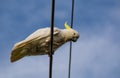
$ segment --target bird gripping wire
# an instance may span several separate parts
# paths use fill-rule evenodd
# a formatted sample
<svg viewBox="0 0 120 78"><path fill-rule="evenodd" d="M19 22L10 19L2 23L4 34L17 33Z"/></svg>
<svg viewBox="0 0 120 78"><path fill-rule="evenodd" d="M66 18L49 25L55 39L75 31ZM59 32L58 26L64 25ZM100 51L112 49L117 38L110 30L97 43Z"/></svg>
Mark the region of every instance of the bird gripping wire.
<svg viewBox="0 0 120 78"><path fill-rule="evenodd" d="M53 58L53 38L54 26L54 14L55 10L54 12L55 8L55 0L52 0L51 15L51 41L50 46L51 44L50 49L51 53L50 51L49 64L49 78L52 78L52 70Z"/></svg>

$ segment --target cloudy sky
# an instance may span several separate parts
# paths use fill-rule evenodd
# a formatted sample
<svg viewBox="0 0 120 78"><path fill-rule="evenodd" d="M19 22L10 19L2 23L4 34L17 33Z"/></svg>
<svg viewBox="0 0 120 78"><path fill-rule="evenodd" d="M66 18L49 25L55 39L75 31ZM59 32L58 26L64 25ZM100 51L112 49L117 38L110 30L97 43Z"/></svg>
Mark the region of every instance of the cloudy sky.
<svg viewBox="0 0 120 78"><path fill-rule="evenodd" d="M120 0L75 0L75 7L74 24L73 28L79 32L81 37L80 38L76 43L73 43L72 61L72 65L71 78L120 78L120 24ZM49 74L49 60L48 56L40 56L26 57L14 63L10 63L10 59L9 61L11 50L12 48L15 43L20 41L24 39L30 34L36 30L40 28L48 27L50 26L51 0L0 0L0 78L48 78ZM54 56L53 73L53 78L67 78L68 71L69 43L66 43L66 44L59 48L56 52ZM71 0L56 0L55 22L55 26L62 29L64 28L64 22L67 21L70 25L71 5Z"/></svg>

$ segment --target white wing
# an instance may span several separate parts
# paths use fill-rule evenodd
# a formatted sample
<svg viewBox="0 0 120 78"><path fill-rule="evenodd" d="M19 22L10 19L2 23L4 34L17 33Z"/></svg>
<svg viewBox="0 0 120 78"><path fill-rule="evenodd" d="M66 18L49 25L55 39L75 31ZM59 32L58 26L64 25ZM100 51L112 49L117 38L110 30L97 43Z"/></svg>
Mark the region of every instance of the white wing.
<svg viewBox="0 0 120 78"><path fill-rule="evenodd" d="M26 39L15 44L12 50L11 58L11 62L13 62L20 59L28 54L27 53L27 52L25 48L31 46L29 45L33 42L37 43L37 41L49 36L50 36L50 28L42 28L44 29L39 29L27 37ZM56 28L54 30L54 35L58 34L60 31L60 29Z"/></svg>
<svg viewBox="0 0 120 78"><path fill-rule="evenodd" d="M44 28L36 30L35 32L30 35L24 40L19 42L14 45L13 49L16 49L14 48L22 44L26 43L31 42L31 41L36 39L39 38L39 39L44 37L49 36L50 30L50 28L46 27L48 28Z"/></svg>

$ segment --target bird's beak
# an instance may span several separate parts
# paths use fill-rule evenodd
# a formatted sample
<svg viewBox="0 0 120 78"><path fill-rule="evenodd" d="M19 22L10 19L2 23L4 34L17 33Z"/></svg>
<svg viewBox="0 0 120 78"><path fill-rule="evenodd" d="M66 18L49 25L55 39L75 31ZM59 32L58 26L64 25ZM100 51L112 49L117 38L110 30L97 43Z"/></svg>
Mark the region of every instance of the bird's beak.
<svg viewBox="0 0 120 78"><path fill-rule="evenodd" d="M76 42L78 40L79 36L78 34L76 37L75 35L72 39L73 42Z"/></svg>

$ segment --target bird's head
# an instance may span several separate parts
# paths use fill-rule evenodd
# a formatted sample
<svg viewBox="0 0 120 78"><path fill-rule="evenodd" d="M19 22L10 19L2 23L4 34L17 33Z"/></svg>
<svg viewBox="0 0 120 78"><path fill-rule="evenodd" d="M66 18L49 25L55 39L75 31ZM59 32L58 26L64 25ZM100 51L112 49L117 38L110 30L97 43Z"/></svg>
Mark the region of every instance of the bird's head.
<svg viewBox="0 0 120 78"><path fill-rule="evenodd" d="M79 37L79 33L75 30L70 27L66 22L65 24L64 24L66 29L63 30L65 39L67 40L65 41L71 41L76 42Z"/></svg>

